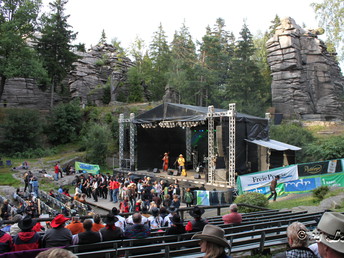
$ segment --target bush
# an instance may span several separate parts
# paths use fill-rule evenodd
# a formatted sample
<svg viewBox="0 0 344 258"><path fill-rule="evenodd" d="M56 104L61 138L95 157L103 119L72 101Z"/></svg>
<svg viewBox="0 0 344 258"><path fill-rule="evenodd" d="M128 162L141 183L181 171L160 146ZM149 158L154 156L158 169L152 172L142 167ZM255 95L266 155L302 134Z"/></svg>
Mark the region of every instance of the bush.
<svg viewBox="0 0 344 258"><path fill-rule="evenodd" d="M321 186L317 188L312 191L313 197L318 201L322 201L327 193L329 192L329 187L327 186Z"/></svg>
<svg viewBox="0 0 344 258"><path fill-rule="evenodd" d="M23 152L29 149L34 149L40 146L41 140L40 142L43 125L40 116L39 112L35 110L25 109L7 109L5 117L4 122L2 126L4 130L4 140L0 145L2 148L2 152L7 155L10 156L17 152Z"/></svg>
<svg viewBox="0 0 344 258"><path fill-rule="evenodd" d="M320 160L328 160L342 158L344 155L344 137L342 136L335 136L323 139L322 139L308 146L305 152L309 160L309 161Z"/></svg>
<svg viewBox="0 0 344 258"><path fill-rule="evenodd" d="M252 205L260 207L264 207L264 208L268 207L268 203L269 203L267 199L263 194L255 192L250 192L241 195L236 198L235 202L238 204L245 204ZM244 213L258 211L260 210L258 209L247 207L240 206L238 211Z"/></svg>

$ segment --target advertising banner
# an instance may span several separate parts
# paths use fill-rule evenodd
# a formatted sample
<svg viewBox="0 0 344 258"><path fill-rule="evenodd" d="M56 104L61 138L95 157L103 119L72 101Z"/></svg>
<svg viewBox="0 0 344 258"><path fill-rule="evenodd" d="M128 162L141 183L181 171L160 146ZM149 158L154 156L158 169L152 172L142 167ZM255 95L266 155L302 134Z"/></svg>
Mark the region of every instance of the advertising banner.
<svg viewBox="0 0 344 258"><path fill-rule="evenodd" d="M270 183L275 177L275 176L279 175L280 177L279 183L291 181L299 179L298 178L298 170L297 165L293 165L285 167L276 169L263 172L246 175L240 176L240 180L241 188L242 191L248 191L248 190L257 188L265 186L270 184Z"/></svg>
<svg viewBox="0 0 344 258"><path fill-rule="evenodd" d="M84 172L85 173L95 174L99 174L100 173L100 169L99 165L85 163L79 162L75 162L75 169L76 171L80 170Z"/></svg>
<svg viewBox="0 0 344 258"><path fill-rule="evenodd" d="M198 190L197 189L196 194L197 205L208 205L209 207L210 203L210 198L209 198L210 196L209 191L204 191Z"/></svg>
<svg viewBox="0 0 344 258"><path fill-rule="evenodd" d="M288 182L285 183L285 192L301 192L310 191L320 186L321 186L321 179L320 177L317 177L313 178L303 178L301 179Z"/></svg>
<svg viewBox="0 0 344 258"><path fill-rule="evenodd" d="M332 160L330 161L326 161L316 162L301 164L298 165L298 170L299 176L308 176L325 174L329 173L342 172L343 168L341 160Z"/></svg>

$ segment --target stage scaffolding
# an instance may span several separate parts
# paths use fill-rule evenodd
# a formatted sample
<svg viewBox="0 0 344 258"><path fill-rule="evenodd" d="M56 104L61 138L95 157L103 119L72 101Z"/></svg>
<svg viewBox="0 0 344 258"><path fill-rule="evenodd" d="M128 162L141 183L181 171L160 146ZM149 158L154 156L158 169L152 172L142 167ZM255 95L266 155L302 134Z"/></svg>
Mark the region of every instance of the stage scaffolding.
<svg viewBox="0 0 344 258"><path fill-rule="evenodd" d="M208 184L226 186L232 188L236 188L235 173L235 119L236 115L235 104L229 104L229 111L219 112L215 112L214 106L209 106L207 115L208 125L208 158L207 156L208 164ZM132 112L129 119L124 119L124 114L120 114L119 119L119 168L121 169L135 171L135 140L136 134L135 125L133 122L135 116ZM216 176L216 164L214 127L214 118L228 117L229 128L228 137L229 135L228 158L228 180L218 180ZM184 122L180 122L164 121L156 124L146 124L140 125L145 128L154 128L158 126L163 127L170 127L181 126L186 127L186 159L191 161L191 128ZM130 152L129 159L124 159L124 132L126 123L130 125L130 134L129 138L130 146ZM198 123L191 122L190 126L196 126ZM130 166L127 166L129 162Z"/></svg>

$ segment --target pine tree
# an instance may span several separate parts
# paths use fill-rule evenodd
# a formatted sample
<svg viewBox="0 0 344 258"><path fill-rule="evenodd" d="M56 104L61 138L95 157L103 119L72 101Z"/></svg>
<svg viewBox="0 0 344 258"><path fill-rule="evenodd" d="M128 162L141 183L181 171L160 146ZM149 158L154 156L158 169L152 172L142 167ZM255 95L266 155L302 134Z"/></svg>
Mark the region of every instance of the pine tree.
<svg viewBox="0 0 344 258"><path fill-rule="evenodd" d="M154 75L152 79L151 84L152 100L161 100L165 92L165 87L167 84L167 74L171 60L171 52L169 48L166 35L161 23L157 30L154 34L152 43L150 45L150 54L152 61L152 67Z"/></svg>
<svg viewBox="0 0 344 258"><path fill-rule="evenodd" d="M38 78L43 81L47 78L46 72L43 68L42 64L34 50L28 46L27 42L31 41L36 26L36 22L42 1L36 0L27 1L21 0L4 0L0 2L0 99L2 97L5 85L7 79L15 77L23 77Z"/></svg>
<svg viewBox="0 0 344 258"><path fill-rule="evenodd" d="M52 3L49 3L51 11L48 17L47 15L42 16L42 21L43 27L40 28L41 37L37 39L37 43L36 48L41 55L44 65L47 70L52 83L51 92L51 108L53 105L53 94L57 87L62 81L73 67L73 63L77 60L78 56L71 51L73 47L71 43L76 37L77 34L70 30L71 26L67 22L69 15L64 15L65 7L69 0L56 0ZM61 92L65 91L63 85L61 85Z"/></svg>
<svg viewBox="0 0 344 258"><path fill-rule="evenodd" d="M105 39L107 39L106 34L104 29L103 28L101 35L101 37L99 41L99 44L104 44L102 45L106 44L107 40Z"/></svg>

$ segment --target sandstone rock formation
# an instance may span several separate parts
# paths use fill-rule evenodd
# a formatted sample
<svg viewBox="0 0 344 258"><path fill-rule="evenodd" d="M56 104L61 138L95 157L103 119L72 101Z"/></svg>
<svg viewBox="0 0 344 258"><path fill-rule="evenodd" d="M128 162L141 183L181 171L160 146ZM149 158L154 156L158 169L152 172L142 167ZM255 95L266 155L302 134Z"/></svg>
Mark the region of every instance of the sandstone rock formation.
<svg viewBox="0 0 344 258"><path fill-rule="evenodd" d="M327 51L324 42L319 39L316 33L312 30L306 30L297 25L292 18L285 18L281 20L281 25L277 28L274 36L267 41L268 61L272 74L272 102L276 113L282 113L284 117L317 120L338 120L343 119L343 102L341 98L343 94L344 86L344 81L338 63L333 55Z"/></svg>

